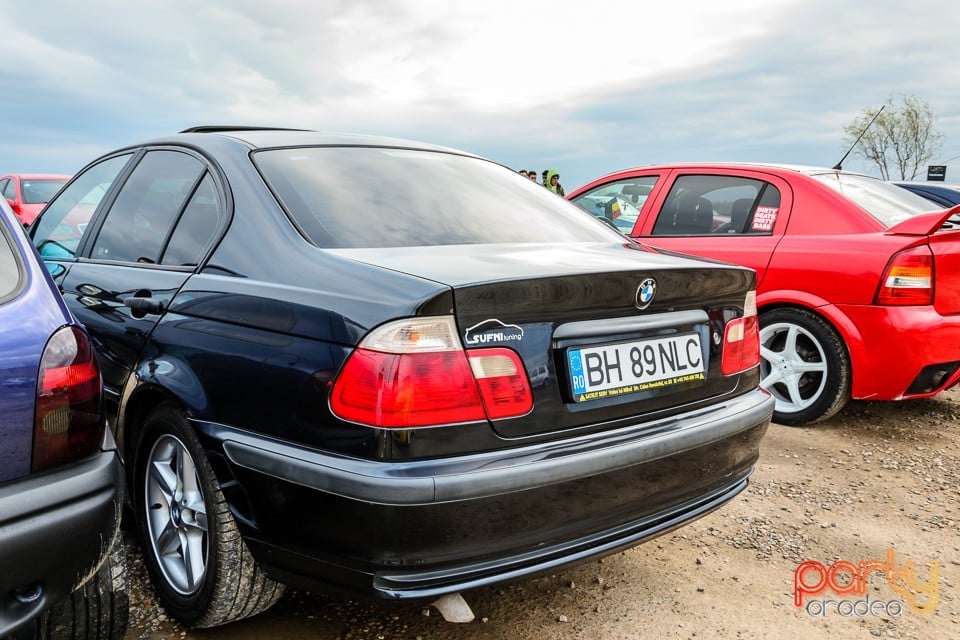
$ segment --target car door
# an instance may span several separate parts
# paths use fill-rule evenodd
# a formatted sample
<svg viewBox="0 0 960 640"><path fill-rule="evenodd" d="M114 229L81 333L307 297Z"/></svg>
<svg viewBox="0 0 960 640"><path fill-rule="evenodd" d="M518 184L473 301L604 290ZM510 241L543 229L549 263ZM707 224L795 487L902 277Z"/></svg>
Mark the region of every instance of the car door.
<svg viewBox="0 0 960 640"><path fill-rule="evenodd" d="M67 304L80 322L84 324L96 344L102 367L108 412L111 418L115 417L121 392L148 337L176 292L193 272L212 244L212 239L223 218L223 198L204 160L190 152L170 149L153 149L137 155L134 167L126 172L122 187L112 190L106 185L108 200L95 217L82 224L82 236L76 246L77 258L56 261L50 260L50 233L44 237L39 231L33 239L46 259L66 267L58 280ZM63 233L77 231L76 214L73 223L54 225L44 214L44 224L55 231L58 225ZM85 183L103 186L103 175L94 175ZM71 192L69 186L48 209L58 211L57 201ZM76 212L75 194L67 204ZM73 240L65 247L55 247L59 251L70 250ZM99 166L101 174L110 172ZM86 179L84 174L73 183Z"/></svg>
<svg viewBox="0 0 960 640"><path fill-rule="evenodd" d="M672 172L654 202L645 207L634 234L650 245L748 266L757 272L757 289L761 289L771 257L787 226L792 196L789 186L777 176L758 171L736 170L685 169Z"/></svg>

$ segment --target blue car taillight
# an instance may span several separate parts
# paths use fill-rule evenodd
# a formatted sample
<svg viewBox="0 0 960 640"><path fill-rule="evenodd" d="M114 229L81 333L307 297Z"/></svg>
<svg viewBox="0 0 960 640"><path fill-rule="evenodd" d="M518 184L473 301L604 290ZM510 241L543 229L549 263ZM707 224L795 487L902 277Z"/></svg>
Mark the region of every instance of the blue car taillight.
<svg viewBox="0 0 960 640"><path fill-rule="evenodd" d="M103 409L102 381L96 356L87 334L77 327L67 325L55 332L46 345L41 360L37 391L32 462L32 470L36 472L76 460L92 453L98 449L102 441L105 425Z"/></svg>

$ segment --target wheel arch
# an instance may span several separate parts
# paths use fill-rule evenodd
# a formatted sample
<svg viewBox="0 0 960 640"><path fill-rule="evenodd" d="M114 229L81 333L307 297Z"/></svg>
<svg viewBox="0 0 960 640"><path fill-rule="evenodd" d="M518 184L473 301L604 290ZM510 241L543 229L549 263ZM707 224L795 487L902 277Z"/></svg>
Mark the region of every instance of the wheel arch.
<svg viewBox="0 0 960 640"><path fill-rule="evenodd" d="M175 395L161 386L152 383L136 385L125 397L120 413L122 419L118 421L116 438L121 452L125 461L125 470L128 486L132 486L133 475L137 462L137 450L140 438L140 434L145 418L152 410L161 405L167 403L173 404L184 410L184 405Z"/></svg>
<svg viewBox="0 0 960 640"><path fill-rule="evenodd" d="M124 389L118 414L117 439L122 451L125 455L131 452L137 441L137 429L148 411L163 402L167 401L175 403L189 417L196 415L199 410L207 404L205 388L201 381L194 373L188 362L167 352L161 351L152 357L138 362Z"/></svg>
<svg viewBox="0 0 960 640"><path fill-rule="evenodd" d="M777 292L767 292L758 296L758 315L777 309L801 309L818 316L823 320L837 333L846 350L850 368L851 382L851 397L856 398L863 397L858 385L858 371L864 370L860 365L866 356L866 346L861 332L851 319L836 306L817 296L801 291L779 291Z"/></svg>
<svg viewBox="0 0 960 640"><path fill-rule="evenodd" d="M211 444L196 427L194 419L200 415L207 403L203 385L182 360L167 357L142 361L138 366L135 374L130 376L127 387L124 391L118 414L116 437L119 449L125 461L125 474L128 488L133 486L134 474L139 462L138 458L141 430L149 414L159 406L166 404L176 407L184 416L206 454L215 476L221 486L230 486L235 479L220 450L215 447L211 449ZM243 513L250 512L241 492L227 491L234 509ZM128 491L126 501L130 500Z"/></svg>

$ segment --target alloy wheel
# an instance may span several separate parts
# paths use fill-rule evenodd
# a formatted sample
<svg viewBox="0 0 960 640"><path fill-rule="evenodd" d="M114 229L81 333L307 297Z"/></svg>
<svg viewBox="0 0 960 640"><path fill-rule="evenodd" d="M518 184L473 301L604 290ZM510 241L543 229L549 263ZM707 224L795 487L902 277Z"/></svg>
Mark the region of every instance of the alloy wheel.
<svg viewBox="0 0 960 640"><path fill-rule="evenodd" d="M776 402L775 411L782 413L796 413L809 407L819 399L827 384L828 363L824 348L814 334L804 328L792 323L780 322L765 326L760 330L761 352L761 386L773 395Z"/></svg>
<svg viewBox="0 0 960 640"><path fill-rule="evenodd" d="M166 434L157 439L150 451L146 466L145 490L146 517L151 549L168 584L181 595L188 595L197 591L203 582L208 562L208 526L206 509L199 476L195 462L183 443L174 436Z"/></svg>

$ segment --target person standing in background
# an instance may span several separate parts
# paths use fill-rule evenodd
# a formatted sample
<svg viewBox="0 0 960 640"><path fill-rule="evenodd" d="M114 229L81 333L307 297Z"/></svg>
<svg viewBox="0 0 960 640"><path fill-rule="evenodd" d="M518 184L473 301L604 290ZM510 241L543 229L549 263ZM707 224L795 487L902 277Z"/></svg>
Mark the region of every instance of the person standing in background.
<svg viewBox="0 0 960 640"><path fill-rule="evenodd" d="M536 171L534 170L528 170L528 176L534 183L538 183Z"/></svg>
<svg viewBox="0 0 960 640"><path fill-rule="evenodd" d="M559 174L555 169L551 169L545 172L544 186L545 186L550 190L558 195L563 196L565 195L563 188L559 182Z"/></svg>

